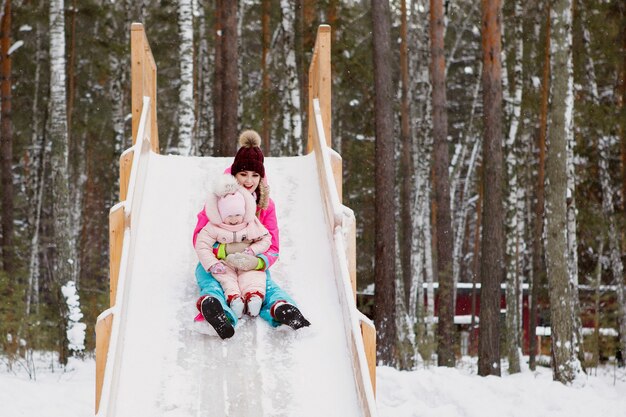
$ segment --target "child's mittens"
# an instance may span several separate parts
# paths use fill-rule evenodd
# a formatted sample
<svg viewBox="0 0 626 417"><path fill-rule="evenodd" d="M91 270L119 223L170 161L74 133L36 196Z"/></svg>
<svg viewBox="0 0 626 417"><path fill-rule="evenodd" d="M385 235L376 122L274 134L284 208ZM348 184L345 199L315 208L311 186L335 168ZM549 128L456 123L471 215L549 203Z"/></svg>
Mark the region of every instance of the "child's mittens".
<svg viewBox="0 0 626 417"><path fill-rule="evenodd" d="M248 271L256 269L258 262L258 258L254 256L242 253L236 253L227 256L225 260L228 264L237 269L244 271Z"/></svg>
<svg viewBox="0 0 626 417"><path fill-rule="evenodd" d="M245 249L249 247L249 243L245 242L232 242L234 243L229 243L225 244L226 246L225 250L227 255L235 253L240 253L244 251Z"/></svg>
<svg viewBox="0 0 626 417"><path fill-rule="evenodd" d="M209 268L209 272L213 273L214 274L222 274L226 272L226 269L223 263L219 262L213 265Z"/></svg>
<svg viewBox="0 0 626 417"><path fill-rule="evenodd" d="M248 255L254 256L256 255L253 250L249 247L245 248L247 249L244 249L242 253Z"/></svg>

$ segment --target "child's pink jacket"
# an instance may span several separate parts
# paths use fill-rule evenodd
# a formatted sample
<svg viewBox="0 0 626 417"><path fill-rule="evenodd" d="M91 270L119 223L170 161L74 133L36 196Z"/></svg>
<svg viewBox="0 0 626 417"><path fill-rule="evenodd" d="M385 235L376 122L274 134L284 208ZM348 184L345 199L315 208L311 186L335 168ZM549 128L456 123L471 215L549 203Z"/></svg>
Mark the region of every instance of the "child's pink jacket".
<svg viewBox="0 0 626 417"><path fill-rule="evenodd" d="M279 255L279 230L276 216L275 205L272 199L270 198L266 209L257 209L256 216L260 222L267 230L271 237L271 243L269 249L262 253L256 255L263 260L265 264L265 270L272 266L278 259ZM198 235L205 225L209 224L209 219L204 208L197 214L197 223L193 233L192 241L195 249L196 246ZM217 247L213 248L213 253L217 255ZM230 173L230 167L225 170L225 173Z"/></svg>
<svg viewBox="0 0 626 417"><path fill-rule="evenodd" d="M251 244L249 248L253 251L255 255L266 252L271 247L271 236L265 228L255 216L245 227L237 231L231 231L212 223L208 222L197 234L195 248L199 259L205 270L209 270L213 265L219 262L214 253L213 249L214 243L229 243L249 241Z"/></svg>

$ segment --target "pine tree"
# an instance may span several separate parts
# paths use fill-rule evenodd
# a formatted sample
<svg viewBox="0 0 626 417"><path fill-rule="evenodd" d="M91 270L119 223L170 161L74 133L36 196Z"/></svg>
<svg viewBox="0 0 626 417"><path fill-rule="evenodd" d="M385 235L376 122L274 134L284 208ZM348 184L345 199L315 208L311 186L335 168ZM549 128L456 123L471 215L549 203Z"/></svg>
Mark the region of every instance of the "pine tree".
<svg viewBox="0 0 626 417"><path fill-rule="evenodd" d="M499 0L483 0L482 5L483 30L482 35L483 57L483 68L482 79L483 85L484 131L483 156L484 194L484 210L482 216L483 231L482 235L481 258L480 326L478 374L482 376L501 374L500 359L500 326L499 322L500 284L504 277L504 272L503 185L502 127L501 123L502 111L501 52L501 4Z"/></svg>

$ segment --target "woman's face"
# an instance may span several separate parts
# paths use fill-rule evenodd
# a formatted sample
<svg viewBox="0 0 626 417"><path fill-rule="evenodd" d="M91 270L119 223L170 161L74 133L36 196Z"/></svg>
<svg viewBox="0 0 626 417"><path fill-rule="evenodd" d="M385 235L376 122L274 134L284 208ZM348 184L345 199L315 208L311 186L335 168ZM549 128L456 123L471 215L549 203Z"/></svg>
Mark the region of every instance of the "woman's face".
<svg viewBox="0 0 626 417"><path fill-rule="evenodd" d="M260 174L254 171L239 171L235 176L239 184L251 193L255 192L260 182L261 178Z"/></svg>

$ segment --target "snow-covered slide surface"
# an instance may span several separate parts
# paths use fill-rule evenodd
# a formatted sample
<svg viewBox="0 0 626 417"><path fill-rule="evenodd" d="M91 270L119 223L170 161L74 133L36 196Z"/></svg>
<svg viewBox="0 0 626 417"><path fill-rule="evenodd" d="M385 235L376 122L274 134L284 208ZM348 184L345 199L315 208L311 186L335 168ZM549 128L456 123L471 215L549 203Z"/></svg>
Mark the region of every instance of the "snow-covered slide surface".
<svg viewBox="0 0 626 417"><path fill-rule="evenodd" d="M199 333L192 327L198 288L193 274L198 261L190 241L198 213L215 176L231 163L232 158L193 158L150 154L140 215L132 226L137 238L132 259L132 276L126 284L128 302L118 340L119 370L117 381L111 385L111 393L107 416L286 416L361 416L356 384L329 248L330 236L324 215L314 155L288 158L266 158L266 169L271 189L270 195L276 203L281 245L280 259L271 269L274 280L292 295L312 325L297 332L285 327L274 329L261 319L244 317L237 326L235 335L226 341Z"/></svg>

